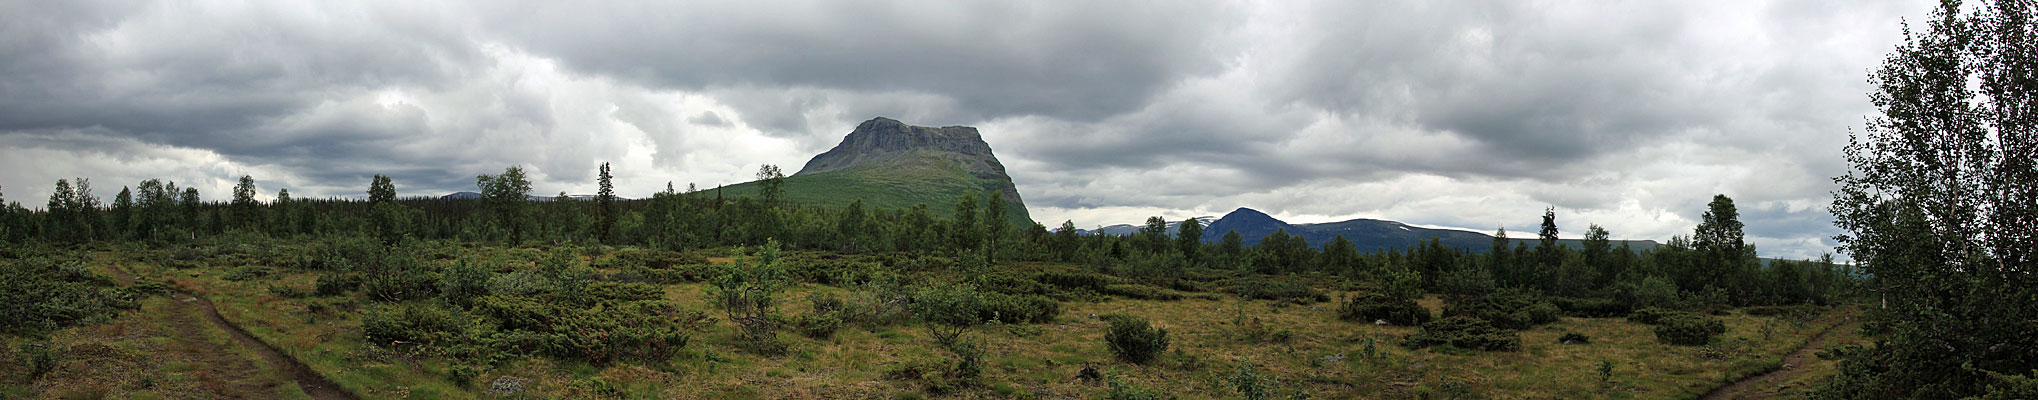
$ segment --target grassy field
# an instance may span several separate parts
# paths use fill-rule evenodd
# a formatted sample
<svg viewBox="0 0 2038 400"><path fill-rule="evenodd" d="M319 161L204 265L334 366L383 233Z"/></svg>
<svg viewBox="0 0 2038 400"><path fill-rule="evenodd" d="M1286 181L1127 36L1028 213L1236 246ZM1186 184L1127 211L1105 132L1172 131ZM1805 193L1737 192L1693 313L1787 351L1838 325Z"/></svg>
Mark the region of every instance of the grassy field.
<svg viewBox="0 0 2038 400"><path fill-rule="evenodd" d="M171 269L146 250L109 248L91 251L94 271L139 280L165 281L211 299L226 319L292 355L361 397L435 399L599 397L616 398L1099 398L1108 388L1077 376L1088 365L1126 382L1191 399L1238 397L1225 380L1248 363L1282 390L1306 393L1315 398L1689 398L1734 379L1775 369L1781 357L1848 313L1830 311L1812 320L1753 316L1734 311L1721 316L1729 330L1707 347L1658 344L1649 326L1614 318L1571 318L1521 332L1521 351L1411 350L1397 344L1416 328L1340 321L1333 302L1298 304L1243 300L1217 292L1171 302L1120 298L1066 302L1058 319L1044 324L995 324L973 328L990 350L981 383L934 396L912 370L949 361L918 323L870 328L846 327L827 340L782 333L791 349L781 356L760 356L736 347L738 327L724 319L697 337L676 356L661 362L621 362L597 365L532 356L485 368L470 388L451 383L441 357L428 349L366 342L361 333L360 310L373 304L356 296L282 296L293 288L309 292L319 273L280 269L264 278L235 281L224 277L237 266L262 264L264 255L296 253L302 243L254 253L211 246L197 265ZM79 398L210 398L239 395L301 399L305 394L247 354L237 353L218 330L192 326L175 296L162 296L107 323L60 331L55 342L68 350L57 372L33 383L9 388L14 395ZM1101 339L1108 323L1097 317L1116 313L1142 317L1167 330L1173 346L1155 362L1142 366L1114 360ZM531 260L542 256L543 248L461 247L432 263L451 263L468 258ZM665 298L706 311L705 284L664 285ZM805 313L804 293L846 291L832 285L802 284L789 289L787 315ZM491 394L488 387L500 380L523 382L528 389L509 395ZM1567 332L1590 336L1590 344L1559 344L1557 338ZM1437 312L1443 302L1430 296L1419 303ZM1604 382L1597 369L1603 361L1614 366ZM1038 268L1044 265L1018 264L1000 268Z"/></svg>

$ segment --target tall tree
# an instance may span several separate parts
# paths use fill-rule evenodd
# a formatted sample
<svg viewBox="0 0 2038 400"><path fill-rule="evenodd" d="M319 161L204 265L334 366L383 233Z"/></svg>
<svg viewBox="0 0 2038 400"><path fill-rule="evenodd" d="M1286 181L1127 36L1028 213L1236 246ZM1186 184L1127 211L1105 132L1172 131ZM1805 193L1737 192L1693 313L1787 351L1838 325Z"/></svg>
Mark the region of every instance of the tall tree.
<svg viewBox="0 0 2038 400"><path fill-rule="evenodd" d="M521 166L510 166L497 176L484 174L477 177L477 186L481 190L484 201L497 217L497 222L508 234L510 243L520 243L527 233L528 218L527 199L532 189Z"/></svg>
<svg viewBox="0 0 2038 400"><path fill-rule="evenodd" d="M378 174L371 177L371 184L368 191L370 202L377 203L394 201L396 197L396 189L388 176Z"/></svg>
<svg viewBox="0 0 2038 400"><path fill-rule="evenodd" d="M1871 99L1881 114L1869 120L1864 134L1851 134L1845 153L1851 170L1838 178L1831 211L1844 234L1836 238L1842 250L1864 266L1870 289L1879 294L1885 308L1868 316L1885 332L1874 347L1857 353L1843 364L1843 375L1818 394L1832 398L1961 398L1980 395L2008 377L2038 370L2038 309L2038 232L2038 143L2038 3L2030 0L1994 0L1964 12L1960 1L1942 1L1924 33L1904 29L1905 39L1871 76ZM1987 398L2028 398L2005 392Z"/></svg>
<svg viewBox="0 0 2038 400"><path fill-rule="evenodd" d="M1138 235L1141 244L1147 251L1157 253L1165 253L1168 249L1169 238L1165 218L1158 216L1151 216L1139 230Z"/></svg>
<svg viewBox="0 0 2038 400"><path fill-rule="evenodd" d="M1064 262L1073 261L1079 245L1076 228L1073 224L1072 220L1066 220L1055 232L1055 248L1059 260Z"/></svg>
<svg viewBox="0 0 2038 400"><path fill-rule="evenodd" d="M1234 230L1228 230L1220 241L1219 248L1225 257L1236 262L1242 255L1244 248L1242 237L1239 233Z"/></svg>
<svg viewBox="0 0 2038 400"><path fill-rule="evenodd" d="M1002 193L997 190L989 190L986 195L986 207L984 208L983 223L985 231L985 243L988 247L985 252L986 262L994 264L999 250L1000 240L1006 233L1007 228L1006 209L1006 202L1002 197Z"/></svg>
<svg viewBox="0 0 2038 400"><path fill-rule="evenodd" d="M1195 218L1187 218L1180 223L1176 237L1176 246L1186 259L1193 263L1199 261L1202 242L1203 227L1201 222Z"/></svg>
<svg viewBox="0 0 2038 400"><path fill-rule="evenodd" d="M756 175L756 179L759 185L759 194L762 201L768 206L775 207L779 205L785 195L783 186L785 177L777 165L766 164L761 166Z"/></svg>
<svg viewBox="0 0 2038 400"><path fill-rule="evenodd" d="M1511 257L1510 249L1511 245L1506 229L1502 227L1497 229L1488 254L1489 258L1489 269L1498 283L1503 286L1516 286L1522 283L1515 264L1518 261Z"/></svg>
<svg viewBox="0 0 2038 400"><path fill-rule="evenodd" d="M1699 274L1702 284L1733 291L1738 295L1748 293L1751 289L1747 283L1754 272L1757 261L1753 252L1744 241L1743 223L1738 220L1738 212L1731 198L1721 194L1715 196L1708 204L1708 210L1703 214L1700 224L1696 227L1692 238L1694 246L1697 251Z"/></svg>
<svg viewBox="0 0 2038 400"><path fill-rule="evenodd" d="M1597 224L1590 224L1583 242L1582 257L1585 265L1596 270L1595 285L1602 286L1609 284L1618 272L1609 257L1612 250L1609 232Z"/></svg>
<svg viewBox="0 0 2038 400"><path fill-rule="evenodd" d="M836 225L838 237L846 251L857 252L868 250L864 244L868 242L868 228L862 199L858 198L845 208Z"/></svg>
<svg viewBox="0 0 2038 400"><path fill-rule="evenodd" d="M270 230L273 235L282 236L287 236L296 225L293 220L293 201L287 188L280 189L273 205L272 217L269 225Z"/></svg>
<svg viewBox="0 0 2038 400"><path fill-rule="evenodd" d="M598 242L606 242L610 239L612 230L617 217L616 198L613 187L610 164L605 162L600 167L598 176L597 211L597 219L594 235ZM667 192L671 191L669 182Z"/></svg>
<svg viewBox="0 0 2038 400"><path fill-rule="evenodd" d="M950 230L952 247L959 250L969 250L974 249L981 245L979 234L982 230L977 220L978 214L977 198L974 193L966 193L963 198L958 200L955 206L953 224Z"/></svg>
<svg viewBox="0 0 2038 400"><path fill-rule="evenodd" d="M116 196L112 209L110 232L116 237L124 239L131 236L130 228L133 224L134 214L134 201L132 193L128 187L124 186Z"/></svg>
<svg viewBox="0 0 2038 400"><path fill-rule="evenodd" d="M238 229L252 229L258 218L256 214L258 204L255 198L257 188L251 176L243 175L233 189L233 195L231 205L233 212L232 224Z"/></svg>

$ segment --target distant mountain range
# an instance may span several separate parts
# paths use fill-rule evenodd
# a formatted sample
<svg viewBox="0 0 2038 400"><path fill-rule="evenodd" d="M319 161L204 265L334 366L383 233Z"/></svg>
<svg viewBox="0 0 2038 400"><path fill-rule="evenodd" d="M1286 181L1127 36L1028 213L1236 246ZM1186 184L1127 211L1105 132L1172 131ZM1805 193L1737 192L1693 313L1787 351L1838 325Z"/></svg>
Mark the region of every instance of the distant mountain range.
<svg viewBox="0 0 2038 400"><path fill-rule="evenodd" d="M1396 249L1404 250L1436 238L1443 246L1467 249L1475 253L1485 253L1492 248L1493 235L1461 230L1417 227L1394 221L1367 219L1356 219L1338 222L1307 224L1291 224L1251 208L1239 208L1221 218L1198 217L1205 222L1202 240L1209 243L1219 242L1227 232L1237 231L1247 246L1256 244L1264 237L1277 231L1303 237L1312 246L1319 248L1340 235L1352 242L1359 251L1368 253ZM1139 232L1139 225L1121 224L1103 227L1096 231L1077 230L1081 234L1127 235ZM1638 251L1655 248L1661 244L1650 240L1614 240L1613 245L1617 247L1624 243ZM1522 232L1510 237L1510 242L1536 245L1535 232ZM1582 248L1583 240L1561 239L1558 244L1574 248ZM1170 221L1168 227L1171 234L1179 231L1179 221Z"/></svg>

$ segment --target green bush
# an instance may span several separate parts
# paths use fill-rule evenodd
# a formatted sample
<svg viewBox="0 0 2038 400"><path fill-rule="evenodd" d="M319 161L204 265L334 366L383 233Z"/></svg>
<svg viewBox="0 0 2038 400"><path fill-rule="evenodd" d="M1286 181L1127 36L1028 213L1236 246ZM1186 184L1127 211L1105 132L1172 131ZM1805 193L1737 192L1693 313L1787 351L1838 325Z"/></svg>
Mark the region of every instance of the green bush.
<svg viewBox="0 0 2038 400"><path fill-rule="evenodd" d="M1676 317L1691 316L1697 315L1689 312L1656 308L1643 308L1634 311L1627 316L1627 320L1631 322L1652 325L1658 325L1669 319Z"/></svg>
<svg viewBox="0 0 2038 400"><path fill-rule="evenodd" d="M1081 272L1050 271L1041 273L1035 276L1035 280L1046 284L1072 290L1086 290L1099 293L1105 293L1106 286L1123 283L1122 279L1104 274Z"/></svg>
<svg viewBox="0 0 2038 400"><path fill-rule="evenodd" d="M1282 277L1245 277L1234 281L1234 293L1245 298L1296 302L1301 303L1329 301L1328 295L1310 286L1308 281L1300 277L1286 276Z"/></svg>
<svg viewBox="0 0 2038 400"><path fill-rule="evenodd" d="M273 272L270 268L263 266L248 265L235 268L222 275L221 279L232 281L242 281L261 278L269 276Z"/></svg>
<svg viewBox="0 0 2038 400"><path fill-rule="evenodd" d="M16 354L29 380L37 379L54 370L59 360L59 351L52 348L54 344L46 341L38 343L21 343Z"/></svg>
<svg viewBox="0 0 2038 400"><path fill-rule="evenodd" d="M1037 295L1014 295L998 293L983 293L978 308L978 317L980 321L996 321L1010 323L1041 323L1052 322L1060 313L1060 303L1048 297Z"/></svg>
<svg viewBox="0 0 2038 400"><path fill-rule="evenodd" d="M1578 317L1620 317L1628 315L1634 310L1629 304L1615 299L1599 298L1549 297L1548 300L1567 315Z"/></svg>
<svg viewBox="0 0 2038 400"><path fill-rule="evenodd" d="M376 345L393 346L408 344L449 345L464 337L463 329L470 324L464 317L442 308L416 303L405 303L368 309L362 315L362 331L365 338Z"/></svg>
<svg viewBox="0 0 2038 400"><path fill-rule="evenodd" d="M1443 315L1447 317L1463 316L1489 321L1493 326L1505 329L1520 330L1555 322L1561 319L1562 312L1554 305L1531 292L1516 290L1503 290L1482 297L1462 299L1446 305Z"/></svg>
<svg viewBox="0 0 2038 400"><path fill-rule="evenodd" d="M1105 395L1105 400L1171 400L1177 398L1167 393L1137 385L1126 380L1115 372L1106 372L1103 377L1107 387L1107 391Z"/></svg>
<svg viewBox="0 0 2038 400"><path fill-rule="evenodd" d="M414 266L367 274L361 288L370 299L388 302L398 302L433 298L438 295L439 277L434 273L426 270L421 266Z"/></svg>
<svg viewBox="0 0 2038 400"><path fill-rule="evenodd" d="M1351 297L1337 310L1341 320L1369 323L1379 320L1385 320L1395 325L1414 326L1427 322L1432 318L1430 311L1411 300L1375 293L1362 293Z"/></svg>
<svg viewBox="0 0 2038 400"><path fill-rule="evenodd" d="M490 292L486 286L494 273L466 262L458 262L443 273L438 284L438 290L441 297L449 304L465 307L471 306L474 298L486 295Z"/></svg>
<svg viewBox="0 0 2038 400"><path fill-rule="evenodd" d="M314 284L314 293L319 296L333 296L344 295L361 287L365 279L361 275L349 273L329 273L318 276Z"/></svg>
<svg viewBox="0 0 2038 400"><path fill-rule="evenodd" d="M825 339L830 337L839 329L843 322L835 313L820 313L818 314L808 314L795 317L794 324L803 335L817 339Z"/></svg>
<svg viewBox="0 0 2038 400"><path fill-rule="evenodd" d="M1115 284L1106 286L1103 293L1128 297L1136 299L1169 301L1182 299L1186 296L1181 292L1174 290L1139 284Z"/></svg>
<svg viewBox="0 0 2038 400"><path fill-rule="evenodd" d="M1448 345L1460 348L1489 351L1518 351L1521 347L1521 341L1518 335L1511 331L1495 327L1493 323L1482 319L1458 316L1444 318L1424 324L1419 332L1407 336L1403 342L1404 346L1412 348L1425 348L1438 345Z"/></svg>
<svg viewBox="0 0 2038 400"><path fill-rule="evenodd" d="M0 322L0 332L33 337L39 337L59 328L78 325L111 316L112 312L131 301L125 301L120 289L112 286L111 281L86 271L81 264L71 261L59 262L39 257L13 261L13 265L0 265L0 306Z"/></svg>
<svg viewBox="0 0 2038 400"><path fill-rule="evenodd" d="M1714 336L1727 332L1723 322L1718 319L1691 314L1687 314L1666 319L1654 328L1654 332L1659 341L1667 344L1692 346L1708 344Z"/></svg>
<svg viewBox="0 0 2038 400"><path fill-rule="evenodd" d="M1104 338L1107 346L1117 358L1137 364L1144 364L1150 362L1167 349L1169 345L1167 329L1151 327L1147 320L1127 315L1113 315L1106 318L1110 324Z"/></svg>
<svg viewBox="0 0 2038 400"><path fill-rule="evenodd" d="M280 298L293 299L307 297L312 293L304 289L287 284L276 284L267 286L267 289L271 294Z"/></svg>

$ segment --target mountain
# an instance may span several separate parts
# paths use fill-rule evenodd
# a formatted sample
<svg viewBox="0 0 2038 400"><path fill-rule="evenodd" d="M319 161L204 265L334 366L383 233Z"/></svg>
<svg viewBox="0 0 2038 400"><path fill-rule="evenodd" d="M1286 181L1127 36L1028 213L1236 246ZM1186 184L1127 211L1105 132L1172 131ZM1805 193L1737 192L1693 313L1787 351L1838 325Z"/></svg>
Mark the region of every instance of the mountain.
<svg viewBox="0 0 2038 400"><path fill-rule="evenodd" d="M1237 231L1248 246L1255 244L1263 237L1278 230L1305 238L1310 245L1320 247L1341 235L1361 252L1374 252L1392 249L1406 249L1435 238L1445 247L1464 248L1476 253L1485 253L1491 249L1493 237L1487 234L1461 230L1417 227L1394 221L1363 219L1311 224L1290 224L1251 208L1240 208L1209 224L1205 229L1203 237L1204 242L1219 242L1228 231ZM1637 251L1658 247L1658 243L1647 240L1613 240L1613 245L1617 247L1624 242ZM1560 239L1559 245L1581 249L1584 241L1575 239ZM1538 240L1532 236L1526 238L1510 237L1510 245L1523 242L1533 247Z"/></svg>
<svg viewBox="0 0 2038 400"><path fill-rule="evenodd" d="M1102 234L1116 236L1120 236L1136 234L1143 228L1144 224L1137 225L1127 224L1115 224L1117 225L1103 226L1095 230L1076 229L1077 235L1087 235ZM1171 235L1180 230L1181 220L1167 221L1166 225L1166 229ZM1218 218L1209 216L1194 217L1206 227L1213 222Z"/></svg>
<svg viewBox="0 0 2038 400"><path fill-rule="evenodd" d="M1006 219L1014 227L1028 226L1033 223L1014 184L976 128L963 126L927 127L909 125L894 119L879 117L860 124L835 147L810 159L801 170L785 178L783 185L786 200L793 203L839 208L861 198L867 208L904 209L923 202L932 216L943 218L951 217L956 203L967 194L977 195L982 209L985 194L995 190L1006 202ZM724 196L757 196L756 181L719 188Z"/></svg>

